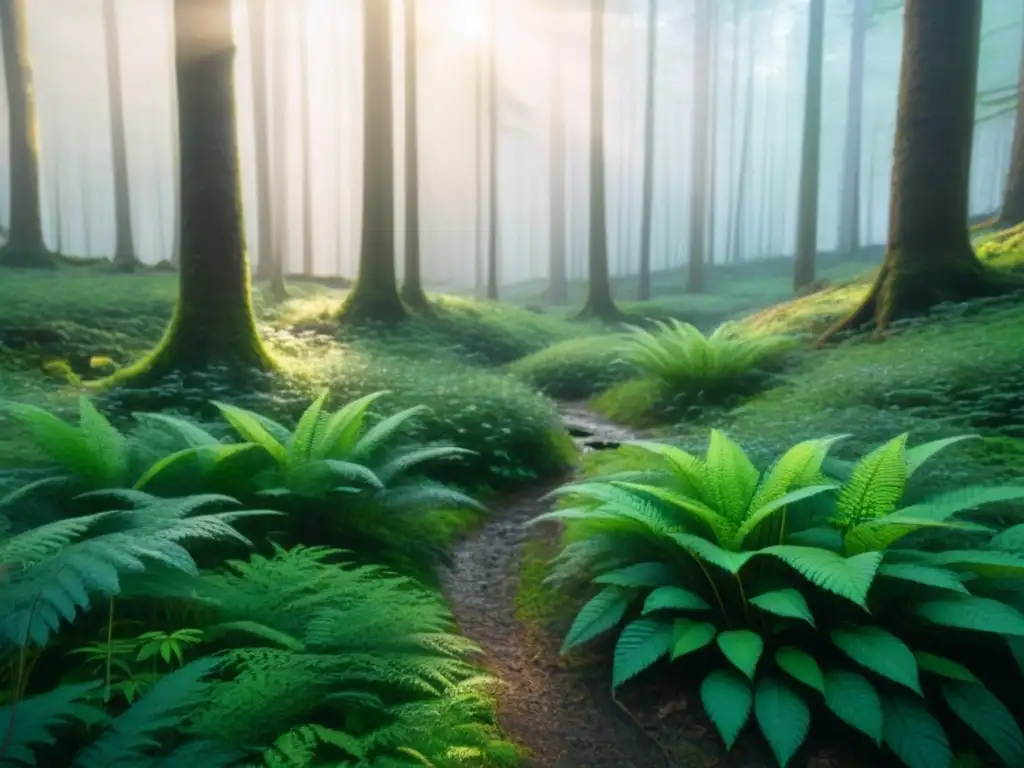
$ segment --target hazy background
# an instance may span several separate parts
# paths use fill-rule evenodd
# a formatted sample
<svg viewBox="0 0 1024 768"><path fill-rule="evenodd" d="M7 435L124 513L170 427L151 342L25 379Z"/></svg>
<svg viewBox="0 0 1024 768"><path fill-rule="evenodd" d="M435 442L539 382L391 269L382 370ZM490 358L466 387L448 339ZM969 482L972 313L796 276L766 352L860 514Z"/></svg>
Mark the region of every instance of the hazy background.
<svg viewBox="0 0 1024 768"><path fill-rule="evenodd" d="M543 0L498 0L497 53L500 83L500 249L504 283L547 274L548 182L552 44L558 46L567 70L569 265L578 277L586 247L589 68L589 21L584 0L575 0L559 31L553 32ZM286 100L269 108L286 111L289 148L287 183L275 187L273 205L289 217L289 267L298 272L302 261L299 53L308 44L312 113L314 254L317 274L354 274L358 254L361 196L362 0L278 0L270 56L285 56L291 84ZM114 248L113 191L101 0L29 0L29 39L38 102L44 225L50 245L56 241L54 208L59 189L64 251L75 255L108 255ZM482 129L486 175L486 96L478 113L476 82L489 45L485 0L419 0L422 259L427 282L435 287L472 284L479 218L475 140L478 124ZM745 17L756 14L755 126L744 228L769 232L767 254L747 243L746 259L793 251L807 34L807 0L740 0L740 88L748 62ZM120 0L118 11L133 223L139 259L151 264L169 256L173 223L174 96L171 0ZM615 274L634 269L639 260L647 0L608 0L606 31L606 137L611 263ZM658 57L653 267L679 262L686 246L693 35L689 0L661 0ZM877 13L868 36L862 159L862 241L884 242L900 53L901 13ZM827 0L819 249L835 247L849 56L851 0ZM739 133L731 123L734 2L719 0L715 80L716 252L724 250L731 176L736 173ZM1024 4L1019 0L985 0L980 90L1009 86L1017 82ZM1009 156L1013 116L980 121L976 132L972 213L996 209ZM235 1L239 137L250 248L255 248L252 103L246 3ZM402 2L394 0L396 155L401 186L402 128ZM6 222L10 190L6 162L0 166L0 223ZM0 152L7 158L6 97L0 88Z"/></svg>

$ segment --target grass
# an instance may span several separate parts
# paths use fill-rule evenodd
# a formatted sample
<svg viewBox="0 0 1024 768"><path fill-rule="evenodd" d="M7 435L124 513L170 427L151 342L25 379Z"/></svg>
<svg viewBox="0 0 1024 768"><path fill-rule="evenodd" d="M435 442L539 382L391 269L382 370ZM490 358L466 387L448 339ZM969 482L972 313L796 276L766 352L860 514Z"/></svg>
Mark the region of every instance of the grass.
<svg viewBox="0 0 1024 768"><path fill-rule="evenodd" d="M148 409L155 404L211 418L210 397L233 402L287 421L294 420L319 389L327 386L340 403L380 389L391 393L380 405L386 414L418 403L429 407L420 439L453 442L476 452L448 480L482 491L512 487L566 468L575 451L561 424L554 404L522 382L497 371L496 367L562 340L594 330L582 325L504 305L441 296L432 318L414 318L397 332L386 334L376 329L339 329L332 319L345 294L310 282L290 285L291 299L276 308L265 303L258 289L254 299L262 336L281 365L282 374L257 391L233 392L216 381L167 382L162 391L112 392L99 398L114 413ZM106 372L90 368L92 358L107 358L120 367L143 355L159 338L172 311L176 289L175 276L162 273L116 276L94 267L75 267L52 272L8 271L0 281L0 333L22 339L26 331L33 342L13 350L0 347L0 398L19 400L70 413L77 392L60 377L48 376L43 369L47 361L62 360L84 378L95 378ZM32 467L39 461L14 425L0 417L0 467Z"/></svg>
<svg viewBox="0 0 1024 768"><path fill-rule="evenodd" d="M638 375L639 370L626 359L626 336L622 334L605 334L571 339L553 345L510 364L506 370L550 397L562 400L582 400Z"/></svg>

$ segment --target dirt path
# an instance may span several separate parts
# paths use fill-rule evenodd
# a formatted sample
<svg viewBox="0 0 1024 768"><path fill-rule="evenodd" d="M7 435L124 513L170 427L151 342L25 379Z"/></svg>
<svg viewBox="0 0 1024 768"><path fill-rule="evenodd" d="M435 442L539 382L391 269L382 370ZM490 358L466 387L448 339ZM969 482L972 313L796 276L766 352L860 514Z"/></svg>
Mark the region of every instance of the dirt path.
<svg viewBox="0 0 1024 768"><path fill-rule="evenodd" d="M499 711L501 724L510 737L530 750L535 768L660 768L669 764L663 752L610 697L607 667L568 667L558 653L560 639L528 627L515 617L515 601L524 546L537 531L524 529L524 524L551 507L542 497L560 483L556 482L520 493L498 505L488 523L458 548L451 571L447 574L445 589L463 633L485 649L487 667L506 684ZM604 422L580 408L568 406L562 411L567 426L583 450L607 447L634 436L627 431Z"/></svg>

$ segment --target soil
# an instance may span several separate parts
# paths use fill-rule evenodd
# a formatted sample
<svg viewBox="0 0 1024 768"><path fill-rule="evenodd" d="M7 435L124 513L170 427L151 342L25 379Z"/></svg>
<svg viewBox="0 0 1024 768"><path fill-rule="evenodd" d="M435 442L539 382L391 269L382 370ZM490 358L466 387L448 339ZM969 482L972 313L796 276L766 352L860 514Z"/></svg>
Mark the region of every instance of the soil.
<svg viewBox="0 0 1024 768"><path fill-rule="evenodd" d="M525 546L556 552L558 531L554 524L526 527L527 522L552 508L545 495L569 478L561 478L519 493L495 504L488 522L458 547L443 584L462 632L484 650L484 664L505 686L499 702L499 721L507 736L529 752L523 765L541 768L770 768L776 764L760 740L751 737L751 727L728 756L702 709L697 694L666 666L665 674L652 674L624 687L619 700L610 693L610 646L567 659L559 655L562 631L521 621L516 614L516 600ZM583 451L612 448L639 435L602 420L579 405L563 406L563 421ZM804 750L790 764L819 768L850 768L870 764L828 752Z"/></svg>

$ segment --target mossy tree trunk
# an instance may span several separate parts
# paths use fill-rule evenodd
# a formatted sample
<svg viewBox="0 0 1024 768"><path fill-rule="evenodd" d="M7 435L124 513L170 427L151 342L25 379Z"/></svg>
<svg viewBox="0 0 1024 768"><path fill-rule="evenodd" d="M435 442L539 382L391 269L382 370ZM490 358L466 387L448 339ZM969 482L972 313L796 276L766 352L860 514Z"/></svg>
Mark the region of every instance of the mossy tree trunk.
<svg viewBox="0 0 1024 768"><path fill-rule="evenodd" d="M35 267L52 268L54 263L46 248L42 232L39 175L39 147L34 86L27 41L27 0L0 0L0 46L2 50L9 118L10 184L10 222L6 243L0 250L0 266Z"/></svg>
<svg viewBox="0 0 1024 768"><path fill-rule="evenodd" d="M794 272L794 291L799 292L815 280L817 246L822 94L823 44L824 40L824 0L811 0L809 10L809 25L801 167L799 183L798 215Z"/></svg>
<svg viewBox="0 0 1024 768"><path fill-rule="evenodd" d="M430 306L423 288L421 270L421 251L419 195L418 108L418 47L417 43L418 29L417 0L405 0L405 172L405 272L401 295L402 299L412 308L418 311L428 311Z"/></svg>
<svg viewBox="0 0 1024 768"><path fill-rule="evenodd" d="M364 60L363 203L360 257L358 278L342 309L341 319L356 322L372 321L391 324L404 320L408 314L398 295L395 264L394 144L393 133L391 23L390 3L373 0L364 0Z"/></svg>
<svg viewBox="0 0 1024 768"><path fill-rule="evenodd" d="M705 287L705 256L707 213L707 180L709 161L711 61L710 9L709 0L696 0L694 27L695 60L693 70L693 89L694 95L693 118L693 132L691 150L691 166L693 170L693 181L690 193L690 217L687 292L702 292Z"/></svg>
<svg viewBox="0 0 1024 768"><path fill-rule="evenodd" d="M176 61L179 116L181 199L181 248L178 301L171 323L157 349L139 364L114 377L114 383L150 383L174 372L195 372L217 365L229 366L240 374L251 369L267 370L273 366L259 339L251 306L250 277L245 248L236 128L231 0L174 0L174 20L176 32Z"/></svg>
<svg viewBox="0 0 1024 768"><path fill-rule="evenodd" d="M302 140L302 197L303 201L302 218L303 246L303 276L313 277L315 264L313 242L313 206L311 142L312 144L309 57L310 42L308 33L309 23L308 15L312 5L308 1L298 7L300 51L300 85Z"/></svg>
<svg viewBox="0 0 1024 768"><path fill-rule="evenodd" d="M881 268L862 305L820 339L825 342L833 333L874 323L880 334L892 320L923 314L938 303L967 300L1006 290L1008 282L987 271L973 253L968 226L968 204L980 31L981 0L937 4L931 0L905 0L903 46L896 130L887 252Z"/></svg>
<svg viewBox="0 0 1024 768"><path fill-rule="evenodd" d="M499 119L497 53L496 15L497 11L495 0L491 0L489 5L488 68L488 109L489 193L487 285L486 295L489 300L499 299L499 270L500 266L499 253L500 211L499 186L499 148L498 125Z"/></svg>
<svg viewBox="0 0 1024 768"><path fill-rule="evenodd" d="M862 126L866 37L871 15L871 0L854 0L851 33L851 46L847 100L847 117L845 129L842 182L840 202L837 251L841 254L851 256L859 249L862 140Z"/></svg>
<svg viewBox="0 0 1024 768"><path fill-rule="evenodd" d="M131 201L128 173L126 137L121 70L119 31L116 0L103 0L103 10L109 118L111 142L115 228L115 247L112 261L116 270L123 272L133 272L138 261L135 253L132 222Z"/></svg>
<svg viewBox="0 0 1024 768"><path fill-rule="evenodd" d="M645 99L644 134L644 162L643 177L639 276L637 297L641 302L651 299L651 276L654 187L655 125L655 97L657 78L657 48L658 0L648 0Z"/></svg>
<svg viewBox="0 0 1024 768"><path fill-rule="evenodd" d="M1024 45L1022 45L1020 72L1016 118L1012 145L1010 165L1006 182L1001 210L996 224L997 228L1008 228L1024 222Z"/></svg>
<svg viewBox="0 0 1024 768"><path fill-rule="evenodd" d="M552 45L552 70L550 140L550 187L549 214L550 218L549 271L546 300L557 307L569 301L566 252L566 143L565 76L563 58L560 49L560 42L556 37ZM555 36L563 29L561 22L564 5L555 5L553 9L552 29Z"/></svg>
<svg viewBox="0 0 1024 768"><path fill-rule="evenodd" d="M623 319L612 297L608 255L606 186L606 174L604 150L604 44L605 0L593 0L591 7L591 22L590 61L591 65L590 132L590 179L589 268L587 301L578 316L581 320L592 318L607 322L616 322Z"/></svg>

